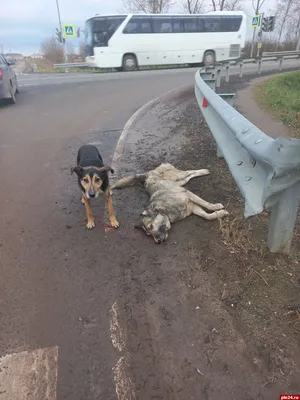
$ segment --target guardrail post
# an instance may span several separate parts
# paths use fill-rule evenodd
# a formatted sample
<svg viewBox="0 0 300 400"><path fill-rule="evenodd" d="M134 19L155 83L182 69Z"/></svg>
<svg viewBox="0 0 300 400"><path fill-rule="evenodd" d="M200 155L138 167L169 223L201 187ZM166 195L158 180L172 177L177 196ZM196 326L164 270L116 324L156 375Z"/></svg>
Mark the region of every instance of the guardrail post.
<svg viewBox="0 0 300 400"><path fill-rule="evenodd" d="M278 197L278 201L271 209L271 214L268 233L267 244L271 252L280 252L288 254L290 252L294 229L296 220L300 197L300 185L299 183L281 193Z"/></svg>
<svg viewBox="0 0 300 400"><path fill-rule="evenodd" d="M229 63L227 64L226 65L225 82L228 83L229 83L230 78L229 77L229 71L230 65Z"/></svg>
<svg viewBox="0 0 300 400"><path fill-rule="evenodd" d="M260 58L258 61L258 74L261 74L262 62L262 61Z"/></svg>
<svg viewBox="0 0 300 400"><path fill-rule="evenodd" d="M200 72L200 75L201 77L204 81L212 79L212 74L208 72Z"/></svg>
<svg viewBox="0 0 300 400"><path fill-rule="evenodd" d="M240 65L238 66L240 66L239 73L239 78L242 78L243 76L243 61L240 61Z"/></svg>
<svg viewBox="0 0 300 400"><path fill-rule="evenodd" d="M279 71L282 71L283 63L283 58L282 56L279 60Z"/></svg>
<svg viewBox="0 0 300 400"><path fill-rule="evenodd" d="M216 72L216 86L218 89L221 85L221 67L217 67Z"/></svg>
<svg viewBox="0 0 300 400"><path fill-rule="evenodd" d="M214 91L215 91L216 87L216 80L214 79L206 79L204 80L207 85Z"/></svg>

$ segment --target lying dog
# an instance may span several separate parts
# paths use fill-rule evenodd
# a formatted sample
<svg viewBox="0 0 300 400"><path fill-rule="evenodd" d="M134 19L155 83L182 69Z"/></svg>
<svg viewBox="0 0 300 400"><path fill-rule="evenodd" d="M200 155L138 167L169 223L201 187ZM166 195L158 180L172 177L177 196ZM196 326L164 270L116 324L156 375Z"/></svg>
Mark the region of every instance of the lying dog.
<svg viewBox="0 0 300 400"><path fill-rule="evenodd" d="M109 184L108 171L114 174L114 170L110 167L106 167L98 150L94 145L83 145L79 150L77 156L77 165L71 169L71 173L75 172L78 177L78 184L82 192L81 202L85 205L88 222L86 228L91 229L95 227L94 217L90 205L90 199L98 197L100 193L103 193L108 205L109 216L111 225L115 228L119 228L119 224L116 219L113 208L111 194L111 190Z"/></svg>
<svg viewBox="0 0 300 400"><path fill-rule="evenodd" d="M112 189L118 189L143 183L150 197L150 203L147 209L141 214L142 218L140 227L144 230L147 235L151 235L157 244L166 241L168 237L168 233L171 228L171 224L187 217L193 213L208 220L219 219L228 215L222 204L212 204L204 200L182 187L192 178L207 175L210 173L207 169L183 171L177 169L170 164L161 164L159 167L144 174L138 174L122 178L112 185ZM201 207L214 212L210 213L206 213Z"/></svg>

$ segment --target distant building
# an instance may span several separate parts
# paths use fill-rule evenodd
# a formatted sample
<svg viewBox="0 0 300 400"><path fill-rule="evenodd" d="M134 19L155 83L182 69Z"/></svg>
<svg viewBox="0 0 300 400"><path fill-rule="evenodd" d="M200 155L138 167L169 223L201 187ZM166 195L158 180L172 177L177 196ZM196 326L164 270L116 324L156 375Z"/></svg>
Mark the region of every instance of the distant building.
<svg viewBox="0 0 300 400"><path fill-rule="evenodd" d="M8 53L4 54L5 58L9 60L11 60L20 61L24 59L24 58L23 54L19 53Z"/></svg>
<svg viewBox="0 0 300 400"><path fill-rule="evenodd" d="M31 55L30 58L35 59L40 59L44 58L42 54L38 53L35 53Z"/></svg>

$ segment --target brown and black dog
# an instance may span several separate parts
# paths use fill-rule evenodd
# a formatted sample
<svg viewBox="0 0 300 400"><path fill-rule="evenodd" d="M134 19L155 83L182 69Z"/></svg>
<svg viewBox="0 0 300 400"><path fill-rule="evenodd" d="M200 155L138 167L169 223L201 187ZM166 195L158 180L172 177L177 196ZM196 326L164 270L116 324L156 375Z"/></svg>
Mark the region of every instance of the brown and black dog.
<svg viewBox="0 0 300 400"><path fill-rule="evenodd" d="M104 166L103 160L97 148L93 145L84 145L78 150L77 159L77 166L71 169L71 173L75 172L78 177L78 184L82 192L81 202L85 205L88 222L86 228L91 229L95 227L94 217L90 205L90 199L98 197L100 193L103 193L108 205L109 216L111 225L115 228L119 228L119 224L114 213L112 202L111 191L109 184L108 171L110 171L113 175L114 171L111 167Z"/></svg>

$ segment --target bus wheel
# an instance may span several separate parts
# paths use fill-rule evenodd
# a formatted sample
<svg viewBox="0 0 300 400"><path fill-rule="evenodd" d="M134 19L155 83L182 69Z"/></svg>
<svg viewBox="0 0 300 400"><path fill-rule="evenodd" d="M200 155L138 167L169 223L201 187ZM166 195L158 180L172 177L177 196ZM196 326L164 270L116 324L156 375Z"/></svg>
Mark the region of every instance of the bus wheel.
<svg viewBox="0 0 300 400"><path fill-rule="evenodd" d="M215 64L216 58L215 60L215 55L214 51L207 51L204 53L203 62L204 66L209 66Z"/></svg>
<svg viewBox="0 0 300 400"><path fill-rule="evenodd" d="M137 61L135 56L133 55L125 55L123 58L123 62L122 66L124 71L131 71L136 70L138 65L137 66Z"/></svg>

